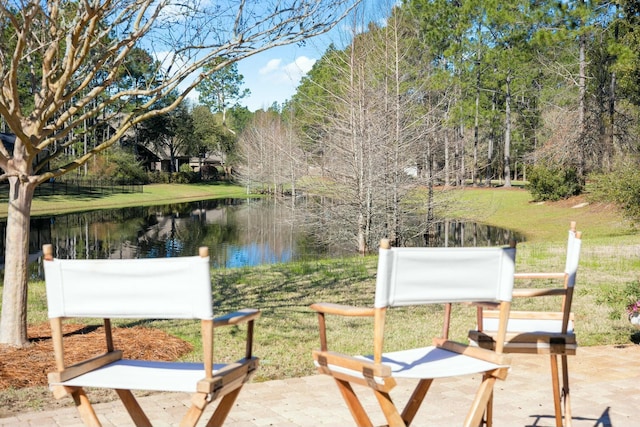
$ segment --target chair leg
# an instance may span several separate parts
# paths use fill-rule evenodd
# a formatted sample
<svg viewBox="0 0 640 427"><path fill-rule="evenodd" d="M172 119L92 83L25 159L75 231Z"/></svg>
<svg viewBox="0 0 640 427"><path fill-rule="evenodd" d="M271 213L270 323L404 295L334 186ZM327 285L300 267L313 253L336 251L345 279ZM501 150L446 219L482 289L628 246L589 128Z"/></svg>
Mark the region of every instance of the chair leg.
<svg viewBox="0 0 640 427"><path fill-rule="evenodd" d="M494 397L493 390L488 400L485 414L484 425L487 427L492 427L493 425L493 399Z"/></svg>
<svg viewBox="0 0 640 427"><path fill-rule="evenodd" d="M561 401L559 381L559 376L557 355L551 353L550 358L551 370L554 406L555 417L556 423L556 427L562 427L562 414Z"/></svg>
<svg viewBox="0 0 640 427"><path fill-rule="evenodd" d="M361 404L358 398L349 382L335 378L334 378L343 397L358 427L373 427L372 423Z"/></svg>
<svg viewBox="0 0 640 427"><path fill-rule="evenodd" d="M476 393L474 400L465 420L464 425L466 427L476 427L482 425L484 415L490 400L493 394L493 390L496 380L494 376L486 375Z"/></svg>
<svg viewBox="0 0 640 427"><path fill-rule="evenodd" d="M424 398L433 382L433 379L424 379L420 380L416 388L412 394L404 409L402 413L402 418L406 425L410 425L414 418L424 399Z"/></svg>
<svg viewBox="0 0 640 427"><path fill-rule="evenodd" d="M236 399L240 392L242 386L237 388L224 395L215 410L212 416L206 425L206 427L220 427L223 425L226 418L233 406Z"/></svg>
<svg viewBox="0 0 640 427"><path fill-rule="evenodd" d="M563 381L563 386L562 393L564 406L565 420L565 427L572 427L572 416L570 400L569 376L568 367L568 358L566 354L561 356L562 367Z"/></svg>
<svg viewBox="0 0 640 427"><path fill-rule="evenodd" d="M130 390L122 389L115 389L116 392L120 398L131 417L137 427L153 427L150 421L139 405L137 401Z"/></svg>
<svg viewBox="0 0 640 427"><path fill-rule="evenodd" d="M89 427L101 427L101 424L86 394L82 388L77 388L71 392L71 395L83 421L84 424Z"/></svg>
<svg viewBox="0 0 640 427"><path fill-rule="evenodd" d="M406 427L407 425L399 413L388 392L383 392L378 390L374 390L374 393L379 403L383 413L388 423L387 426L390 427Z"/></svg>
<svg viewBox="0 0 640 427"><path fill-rule="evenodd" d="M195 427L209 402L208 401L208 396L204 393L195 393L191 399L191 405L187 412L180 422L179 427Z"/></svg>

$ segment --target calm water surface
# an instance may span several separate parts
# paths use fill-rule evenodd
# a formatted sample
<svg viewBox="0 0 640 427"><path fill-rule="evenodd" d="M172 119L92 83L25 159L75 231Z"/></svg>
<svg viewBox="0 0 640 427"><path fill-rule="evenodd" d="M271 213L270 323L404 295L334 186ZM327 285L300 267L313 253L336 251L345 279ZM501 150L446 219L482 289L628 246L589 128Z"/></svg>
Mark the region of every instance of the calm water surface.
<svg viewBox="0 0 640 427"><path fill-rule="evenodd" d="M337 256L346 255L350 251L325 247L305 232L301 225L296 225L290 204L273 199L226 199L157 206L94 211L47 217L32 218L30 241L30 252L36 260L43 244L53 243L56 257L68 259L104 259L156 257L167 257L196 254L198 246L209 246L212 265L219 267L236 267L324 257L329 254ZM429 246L482 246L506 244L511 239L521 240L510 231L475 223L447 221L438 223L429 242ZM6 223L0 222L3 243ZM0 253L4 259L4 244ZM425 242L413 242L414 246Z"/></svg>

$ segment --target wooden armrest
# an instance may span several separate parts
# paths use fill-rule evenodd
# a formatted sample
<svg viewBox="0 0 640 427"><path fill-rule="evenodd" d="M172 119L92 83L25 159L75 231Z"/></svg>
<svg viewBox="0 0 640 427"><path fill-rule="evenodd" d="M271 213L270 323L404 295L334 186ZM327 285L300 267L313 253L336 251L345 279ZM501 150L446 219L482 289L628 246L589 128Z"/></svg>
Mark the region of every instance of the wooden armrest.
<svg viewBox="0 0 640 427"><path fill-rule="evenodd" d="M542 288L540 289L533 288L529 289L514 289L512 293L513 297L530 297L547 296L562 295L566 294L566 289L562 288L554 288L546 289Z"/></svg>
<svg viewBox="0 0 640 427"><path fill-rule="evenodd" d="M564 279L565 275L564 271L559 273L515 273L514 276L515 279Z"/></svg>
<svg viewBox="0 0 640 427"><path fill-rule="evenodd" d="M500 305L500 303L494 302L470 302L468 303L463 303L463 305L465 305L473 307L480 307L488 309L497 309Z"/></svg>
<svg viewBox="0 0 640 427"><path fill-rule="evenodd" d="M559 320L561 321L564 317L564 313L559 311L535 311L515 310L511 310L509 316L510 319L539 320ZM496 319L499 318L499 311L495 310L489 310L483 312L485 318L492 318ZM574 315L572 312L569 315L570 320L574 320Z"/></svg>
<svg viewBox="0 0 640 427"><path fill-rule="evenodd" d="M342 368L360 372L368 372L366 373L378 377L386 377L391 376L391 368L387 365L375 363L373 361L366 359L358 358L335 352L329 351L323 351L313 350L312 352L314 360L322 367L325 367L329 365L334 365Z"/></svg>
<svg viewBox="0 0 640 427"><path fill-rule="evenodd" d="M479 347L469 346L442 338L433 338L433 344L438 347L446 350L483 360L493 363L503 365L509 365L511 361L511 357L508 355Z"/></svg>
<svg viewBox="0 0 640 427"><path fill-rule="evenodd" d="M253 358L251 359L246 359L240 362L232 363L217 371L212 378L205 378L199 381L197 385L197 391L205 394L214 393L219 394L224 391L225 388L237 388L239 383L245 382L249 379L248 375L256 370L258 366L258 358Z"/></svg>
<svg viewBox="0 0 640 427"><path fill-rule="evenodd" d="M60 383L74 378L109 364L115 361L122 359L122 350L115 350L75 364L65 368L62 372L53 372L48 374L49 383Z"/></svg>
<svg viewBox="0 0 640 427"><path fill-rule="evenodd" d="M260 310L254 309L243 309L217 317L214 320L214 327L233 325L236 325L245 322L252 321L260 317L261 313Z"/></svg>
<svg viewBox="0 0 640 427"><path fill-rule="evenodd" d="M319 313L356 317L354 316L360 316L373 317L375 312L374 308L352 306L329 303L314 303L309 307Z"/></svg>

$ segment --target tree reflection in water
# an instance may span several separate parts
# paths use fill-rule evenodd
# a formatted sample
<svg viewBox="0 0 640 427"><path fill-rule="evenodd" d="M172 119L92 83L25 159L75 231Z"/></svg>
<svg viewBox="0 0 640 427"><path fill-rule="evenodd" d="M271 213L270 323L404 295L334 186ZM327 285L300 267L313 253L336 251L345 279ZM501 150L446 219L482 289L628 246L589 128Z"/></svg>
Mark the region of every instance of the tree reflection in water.
<svg viewBox="0 0 640 427"><path fill-rule="evenodd" d="M345 248L324 247L320 239L304 232L304 223L296 224L294 212L289 203L274 199L228 199L145 207L90 211L51 217L33 217L30 235L30 252L36 260L43 243L53 243L56 257L68 259L98 259L164 257L197 254L198 246L209 246L213 266L218 267L238 267L305 259L314 259L328 255L337 256L354 253ZM507 244L511 239L522 240L511 231L479 224L454 221L443 221L435 224L428 238L430 246L485 246ZM425 235L407 242L410 247L425 244ZM3 243L6 223L0 221ZM0 254L4 259L4 245Z"/></svg>

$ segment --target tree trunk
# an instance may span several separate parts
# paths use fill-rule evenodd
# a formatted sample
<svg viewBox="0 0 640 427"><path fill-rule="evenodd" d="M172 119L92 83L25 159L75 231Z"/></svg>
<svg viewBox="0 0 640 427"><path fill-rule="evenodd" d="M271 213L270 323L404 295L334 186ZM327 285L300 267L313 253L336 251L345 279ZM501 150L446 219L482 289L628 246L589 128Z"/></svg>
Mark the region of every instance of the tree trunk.
<svg viewBox="0 0 640 427"><path fill-rule="evenodd" d="M490 188L491 185L492 170L493 150L494 140L495 136L493 123L490 123L490 129L488 142L487 153L487 163L485 177L485 185ZM494 91L492 98L492 117L496 109L496 92Z"/></svg>
<svg viewBox="0 0 640 427"><path fill-rule="evenodd" d="M472 184L475 188L477 186L480 180L480 176L478 156L479 138L479 130L480 98L480 73L481 72L477 71L476 88L475 106L474 121L474 136L473 157L472 180Z"/></svg>
<svg viewBox="0 0 640 427"><path fill-rule="evenodd" d="M0 321L0 343L18 347L23 347L28 344L27 327L27 296L28 274L28 253L31 204L36 184L28 182L21 182L16 176L9 178L10 184L5 249L5 265L2 310Z"/></svg>
<svg viewBox="0 0 640 427"><path fill-rule="evenodd" d="M586 165L586 159L585 146L581 143L586 135L586 63L586 38L584 34L579 35L579 123L580 131L578 139L575 144L578 144L578 175L581 180L584 176Z"/></svg>
<svg viewBox="0 0 640 427"><path fill-rule="evenodd" d="M512 76L508 75L506 81L505 108L505 131L504 154L504 187L511 188L510 152L511 128L511 89L510 85L511 77Z"/></svg>

